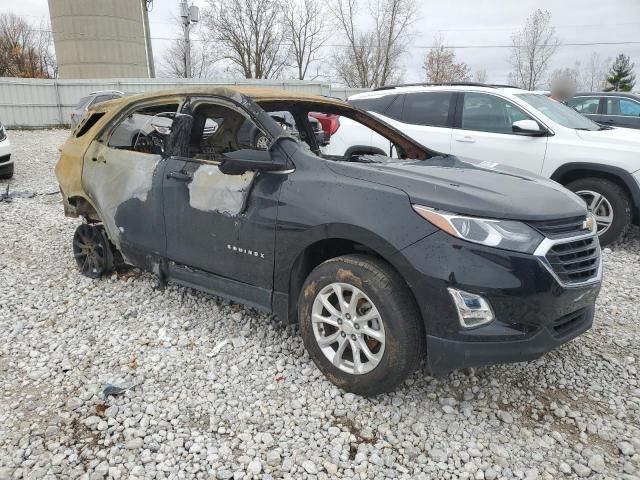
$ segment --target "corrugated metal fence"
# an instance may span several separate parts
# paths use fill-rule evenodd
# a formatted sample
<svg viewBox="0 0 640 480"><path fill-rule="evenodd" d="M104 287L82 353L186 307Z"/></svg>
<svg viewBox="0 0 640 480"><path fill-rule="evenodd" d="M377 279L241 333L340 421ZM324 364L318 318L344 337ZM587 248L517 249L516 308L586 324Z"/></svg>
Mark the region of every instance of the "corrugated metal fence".
<svg viewBox="0 0 640 480"><path fill-rule="evenodd" d="M70 112L80 99L91 92L101 90L119 90L129 94L168 89L189 85L252 85L298 91L315 94L344 98L366 89L334 88L329 83L291 80L282 81L270 80L244 80L218 81L197 79L115 79L63 80L11 78L0 78L0 121L6 126L16 128L33 128L59 126L69 123Z"/></svg>

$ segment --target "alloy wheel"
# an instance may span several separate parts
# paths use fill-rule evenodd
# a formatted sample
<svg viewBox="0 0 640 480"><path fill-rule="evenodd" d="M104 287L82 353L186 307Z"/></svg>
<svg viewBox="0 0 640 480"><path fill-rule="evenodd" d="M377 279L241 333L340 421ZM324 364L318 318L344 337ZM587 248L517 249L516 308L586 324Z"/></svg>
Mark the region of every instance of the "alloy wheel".
<svg viewBox="0 0 640 480"><path fill-rule="evenodd" d="M606 197L600 193L589 190L581 190L576 192L587 204L590 211L594 214L597 227L598 236L604 234L611 226L613 222L613 209L610 203Z"/></svg>
<svg viewBox="0 0 640 480"><path fill-rule="evenodd" d="M73 240L73 251L76 262L80 271L86 276L92 278L99 278L109 267L109 257L108 244L101 229L87 224L82 224L76 230Z"/></svg>
<svg viewBox="0 0 640 480"><path fill-rule="evenodd" d="M322 352L333 365L344 372L356 375L362 375L370 372L377 367L383 357L385 346L385 331L383 322L377 308L363 291L350 284L336 282L326 286L317 294L312 307L312 326L315 339Z"/></svg>

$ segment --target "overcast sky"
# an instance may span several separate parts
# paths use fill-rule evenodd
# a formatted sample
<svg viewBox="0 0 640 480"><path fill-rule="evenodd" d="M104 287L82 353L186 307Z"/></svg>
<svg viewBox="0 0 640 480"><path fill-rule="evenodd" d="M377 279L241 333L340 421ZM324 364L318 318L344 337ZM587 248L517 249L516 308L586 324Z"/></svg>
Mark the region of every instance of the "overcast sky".
<svg viewBox="0 0 640 480"><path fill-rule="evenodd" d="M427 50L419 47L432 45L434 35L441 32L448 44L454 46L509 45L511 33L521 28L527 16L536 8L548 9L552 14L552 22L561 41L567 43L612 42L639 42L634 44L618 45L566 46L559 49L552 61L551 69L568 66L572 67L576 61L586 62L592 52L599 52L602 58L614 57L619 53L629 54L636 65L636 74L640 82L640 0L619 0L613 1L591 0L524 0L514 1L492 0L460 0L438 1L416 0L420 7L419 19L416 24L416 34L405 60L405 81L416 81L422 78L420 66ZM483 67L487 70L489 82L505 83L510 69L508 62L509 48L456 48L456 57L467 63L474 71ZM154 52L157 64L169 41L162 38L178 36L180 32L172 20L178 10L178 0L155 0L153 10L150 15ZM26 17L36 25L42 19L48 20L47 0L1 0L0 12L13 12ZM195 5L204 6L204 0L195 0Z"/></svg>

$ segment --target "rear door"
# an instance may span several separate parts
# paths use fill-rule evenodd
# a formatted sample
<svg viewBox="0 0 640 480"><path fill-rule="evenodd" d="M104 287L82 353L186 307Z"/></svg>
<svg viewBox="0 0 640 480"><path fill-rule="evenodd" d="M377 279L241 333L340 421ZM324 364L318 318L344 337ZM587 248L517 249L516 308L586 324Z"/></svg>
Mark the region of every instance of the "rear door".
<svg viewBox="0 0 640 480"><path fill-rule="evenodd" d="M547 144L547 137L536 137L519 135L512 132L512 123L519 120L535 120L515 104L500 96L482 92L467 92L458 99L459 105L455 123L456 127L453 134L452 153L460 157L504 164L538 173L542 170Z"/></svg>
<svg viewBox="0 0 640 480"><path fill-rule="evenodd" d="M143 268L152 269L149 258L163 256L165 247L164 224L162 213L162 174L164 166L160 151L154 147L151 121L157 113L176 112L180 102L156 101L133 106L117 118L98 139L93 141L85 154L82 175L82 185L98 211L109 237L120 249L127 260ZM143 138L137 135L142 129L148 134ZM132 125L132 118L136 119L136 125Z"/></svg>
<svg viewBox="0 0 640 480"><path fill-rule="evenodd" d="M443 91L419 92L402 94L389 108L383 115L377 115L415 140L430 149L444 153L451 153L452 124L455 105L455 93Z"/></svg>

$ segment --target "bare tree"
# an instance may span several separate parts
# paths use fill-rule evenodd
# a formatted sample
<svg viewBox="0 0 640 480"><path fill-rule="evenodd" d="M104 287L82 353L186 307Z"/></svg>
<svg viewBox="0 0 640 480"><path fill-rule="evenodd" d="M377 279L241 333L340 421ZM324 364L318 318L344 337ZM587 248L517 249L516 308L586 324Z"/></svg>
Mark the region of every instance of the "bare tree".
<svg viewBox="0 0 640 480"><path fill-rule="evenodd" d="M334 0L329 6L347 43L346 48L337 51L334 57L334 69L339 80L348 86L369 88L399 81L402 73L400 63L401 58L405 53L412 34L411 29L417 17L416 3L411 0L369 0L368 9L368 22L358 22L355 15L359 10L358 0ZM363 23L373 23L373 28L367 30L357 27Z"/></svg>
<svg viewBox="0 0 640 480"><path fill-rule="evenodd" d="M522 30L513 34L511 38L513 47L510 60L513 70L513 78L517 86L530 90L534 90L542 80L548 68L550 59L555 53L560 45L555 33L555 29L551 24L551 13L546 10L538 9L529 16Z"/></svg>
<svg viewBox="0 0 640 480"><path fill-rule="evenodd" d="M291 0L285 8L283 17L287 41L291 44L290 49L293 65L297 71L297 78L301 80L305 79L309 71L310 65L320 61L319 54L328 37L326 16L319 0Z"/></svg>
<svg viewBox="0 0 640 480"><path fill-rule="evenodd" d="M470 69L466 63L462 62L455 62L455 52L446 46L442 35L439 34L434 37L434 45L427 54L424 60L423 69L425 73L425 77L427 81L435 83L458 82L467 81L471 78L470 73Z"/></svg>
<svg viewBox="0 0 640 480"><path fill-rule="evenodd" d="M52 48L51 32L45 24L41 24L39 28L34 28L24 19L12 13L0 14L0 76L46 78L51 78L57 76L57 67Z"/></svg>
<svg viewBox="0 0 640 480"><path fill-rule="evenodd" d="M487 69L483 68L482 69L478 69L476 70L474 80L479 83L485 83L485 85L488 81Z"/></svg>
<svg viewBox="0 0 640 480"><path fill-rule="evenodd" d="M265 79L277 77L286 63L287 51L285 42L286 36L283 19L283 0L208 0L209 7L203 15L208 31L208 37L216 42L219 49L221 58L227 60L233 69L247 78Z"/></svg>
<svg viewBox="0 0 640 480"><path fill-rule="evenodd" d="M608 68L612 61L611 58L602 59L599 53L593 52L581 73L581 88L588 91L602 91L606 87L606 83Z"/></svg>
<svg viewBox="0 0 640 480"><path fill-rule="evenodd" d="M204 42L199 38L198 29L192 28L192 34L190 50L191 56L191 78L206 78L211 76L214 72L215 56L210 42ZM186 65L185 59L187 50L184 38L182 36L172 41L171 45L167 48L162 57L161 65L159 71L159 75L163 77L176 78L187 78ZM175 18L176 25L182 26L182 22L180 18Z"/></svg>

